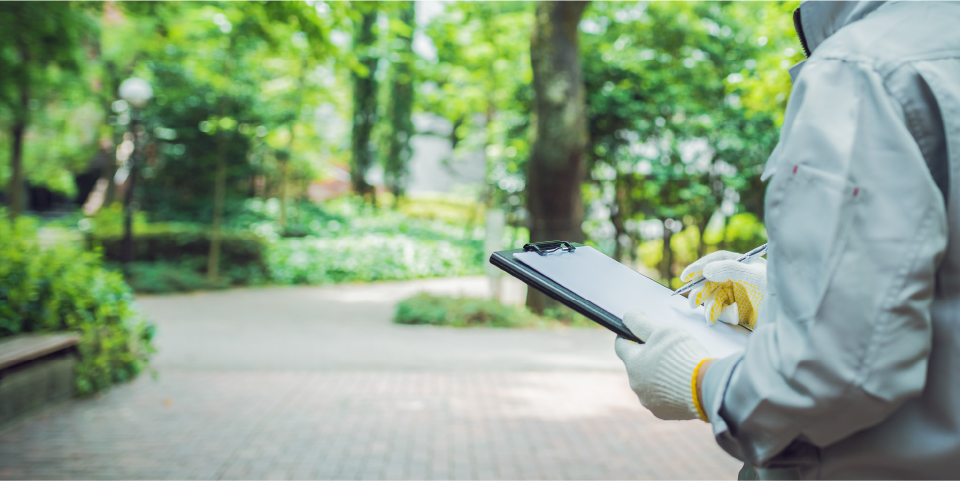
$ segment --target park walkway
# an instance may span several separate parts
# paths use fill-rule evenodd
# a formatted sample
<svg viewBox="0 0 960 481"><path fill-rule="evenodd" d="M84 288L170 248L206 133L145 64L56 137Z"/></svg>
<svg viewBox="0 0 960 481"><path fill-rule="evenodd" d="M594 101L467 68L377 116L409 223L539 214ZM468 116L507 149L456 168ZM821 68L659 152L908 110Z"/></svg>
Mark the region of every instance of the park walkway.
<svg viewBox="0 0 960 481"><path fill-rule="evenodd" d="M75 401L33 417L0 432L0 478L145 479L525 479L735 478L739 465L718 448L704 422L661 422L640 407L612 350L613 335L601 329L520 330L439 328L390 324L393 304L419 290L482 295L486 283L481 277L327 287L271 288L140 298L141 307L158 325L157 379L147 375L94 398Z"/></svg>

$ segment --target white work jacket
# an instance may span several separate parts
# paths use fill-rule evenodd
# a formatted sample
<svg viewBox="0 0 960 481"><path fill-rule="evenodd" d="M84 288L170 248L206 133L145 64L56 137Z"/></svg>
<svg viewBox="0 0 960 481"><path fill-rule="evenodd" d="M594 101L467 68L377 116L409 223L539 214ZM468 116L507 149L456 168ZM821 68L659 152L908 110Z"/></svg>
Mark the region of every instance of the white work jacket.
<svg viewBox="0 0 960 481"><path fill-rule="evenodd" d="M703 383L704 405L720 447L754 466L789 470L759 469L760 476L798 475L805 478L960 478L960 2L855 3L810 2L800 6L802 30L811 56L791 73L796 74L779 143L767 164L766 223L769 232L768 297L758 324L743 353L712 363Z"/></svg>

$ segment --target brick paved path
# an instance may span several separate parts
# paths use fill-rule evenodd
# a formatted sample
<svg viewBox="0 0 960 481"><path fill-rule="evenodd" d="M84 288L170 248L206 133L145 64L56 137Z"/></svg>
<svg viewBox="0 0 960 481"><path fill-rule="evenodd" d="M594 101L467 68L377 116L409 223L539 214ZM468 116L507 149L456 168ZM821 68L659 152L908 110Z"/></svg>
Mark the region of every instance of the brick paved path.
<svg viewBox="0 0 960 481"><path fill-rule="evenodd" d="M219 293L144 299L141 304L159 323L163 353L157 360L159 380L146 376L93 399L76 401L34 417L0 433L0 478L145 479L542 479L735 478L739 466L713 443L708 426L698 421L668 422L656 420L638 404L622 373L608 361L613 341L601 330L533 331L427 329L393 326L367 302L354 303L358 314L371 314L352 336L345 330L305 329L293 318L262 321L276 337L286 331L292 346L308 337L322 347L334 331L337 344L352 348L357 362L352 368L346 355L308 357L299 370L288 357L275 361L279 337L257 352L254 340L266 333L237 318L245 334L233 338L255 360L240 368L226 368L237 353L221 347L191 362L190 332L215 344L217 320L199 310L199 305L260 304L279 297L289 308L299 294L313 308L330 288ZM446 364L431 365L430 345L451 344L434 349L454 359L457 348L500 349L500 354L513 352L502 344L517 336L548 359L558 346L572 341L580 348L556 370L543 367L551 364L516 356L489 369L469 353ZM392 353L413 358L395 368L379 367L391 353L372 326L402 337L409 346ZM368 366L364 340L372 337L383 360ZM177 326L188 321L197 323L192 331ZM191 311L197 314L192 320L174 314Z"/></svg>

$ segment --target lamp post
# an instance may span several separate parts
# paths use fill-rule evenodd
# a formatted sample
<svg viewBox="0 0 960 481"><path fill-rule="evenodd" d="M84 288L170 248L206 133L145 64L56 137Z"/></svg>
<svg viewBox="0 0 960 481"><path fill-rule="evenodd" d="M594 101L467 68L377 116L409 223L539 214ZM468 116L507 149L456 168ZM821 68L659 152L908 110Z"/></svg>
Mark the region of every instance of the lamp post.
<svg viewBox="0 0 960 481"><path fill-rule="evenodd" d="M122 260L124 273L129 276L129 265L133 258L133 239L132 226L133 208L132 204L136 180L138 172L138 158L140 153L137 128L140 115L140 110L146 106L152 96L152 88L145 80L138 78L129 78L121 83L119 87L119 96L131 106L130 127L133 138L133 150L129 156L130 163L128 177L128 183L124 198L123 208L124 212L124 235L122 247Z"/></svg>

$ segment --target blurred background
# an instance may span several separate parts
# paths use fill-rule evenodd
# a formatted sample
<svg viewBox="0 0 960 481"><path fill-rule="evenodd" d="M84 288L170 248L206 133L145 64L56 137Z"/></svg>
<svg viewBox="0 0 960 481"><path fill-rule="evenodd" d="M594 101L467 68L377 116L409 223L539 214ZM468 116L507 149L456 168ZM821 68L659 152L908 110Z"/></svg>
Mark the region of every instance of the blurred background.
<svg viewBox="0 0 960 481"><path fill-rule="evenodd" d="M257 387L276 382L279 400L307 381L255 377L273 373L378 372L388 377L436 372L440 384L464 382L463 373L494 371L519 378L482 378L490 386L528 386L525 375L565 369L591 390L622 402L602 412L570 410L558 417L629 416L651 423L618 376L611 335L488 266L490 252L554 238L585 243L674 288L682 267L714 249L745 251L765 241L761 171L777 140L790 87L787 68L803 58L790 18L797 2L310 2L0 2L0 230L0 349L33 336L68 333L72 407L26 421L11 411L0 423L0 477L195 477L293 476L292 471L229 469L240 447L224 448L224 460L196 464L214 471L164 471L152 464L90 463L84 435L106 424L89 422L92 411L112 419L117 446L137 430L107 414L127 406L156 423L177 406L167 388L215 411L220 404L200 395L204 386L252 386L233 398L262 395ZM615 470L561 470L560 477L730 477L731 460L717 450L715 464L703 471L643 471L651 464L602 464ZM533 406L555 406L553 395L572 399L562 375L525 398ZM477 471L477 451L470 451L472 477L553 477L553 471ZM390 471L396 477L459 477L454 449L444 469ZM354 477L340 451L327 471L300 471L300 477ZM394 409L469 414L420 399ZM666 441L627 430L623 442L662 447ZM99 398L105 389L147 371L160 380L142 380ZM0 396L10 388L16 364L0 364ZM204 409L180 412L184 425L208 422ZM310 380L319 398L343 379ZM537 466L572 459L560 447ZM708 429L688 431L713 450ZM357 474L373 458L358 454ZM16 401L35 413L41 401ZM354 439L347 428L331 439ZM112 434L100 434L102 455Z"/></svg>

